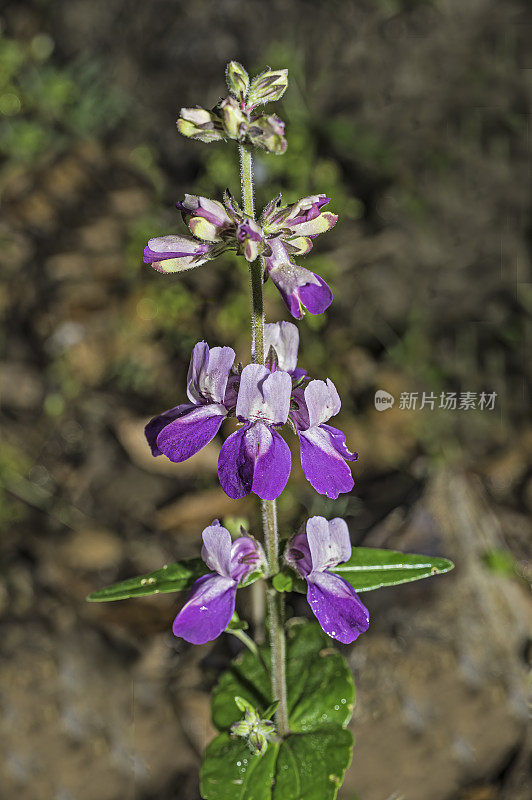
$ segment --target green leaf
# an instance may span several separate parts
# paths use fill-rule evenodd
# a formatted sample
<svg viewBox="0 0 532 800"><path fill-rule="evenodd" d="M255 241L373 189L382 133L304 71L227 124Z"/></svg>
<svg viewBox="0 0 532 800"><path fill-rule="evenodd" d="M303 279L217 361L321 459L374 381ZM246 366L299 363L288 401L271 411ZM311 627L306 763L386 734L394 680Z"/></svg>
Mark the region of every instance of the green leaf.
<svg viewBox="0 0 532 800"><path fill-rule="evenodd" d="M289 718L290 730L299 733L314 731L330 724L346 725L350 718L354 704L354 683L348 666L342 655L330 647L331 641L316 623L297 622L288 630L286 669ZM214 725L222 731L227 729L241 717L233 699L236 695L242 697L258 710L259 716L264 717L269 706L276 698L272 698L269 670L269 647L261 647L259 659L249 651L243 653L234 661L230 670L223 674L213 693L212 710Z"/></svg>
<svg viewBox="0 0 532 800"><path fill-rule="evenodd" d="M206 800L334 800L351 759L353 741L351 733L338 725L326 725L320 730L305 734L292 734L280 743L270 743L264 756L252 756L246 744L240 739L234 739L227 733L221 734L210 743L206 751L200 775L202 797Z"/></svg>
<svg viewBox="0 0 532 800"><path fill-rule="evenodd" d="M216 737L208 746L205 752L200 773L200 789L203 800L271 800L273 783L279 746L277 743L270 743L266 751L262 756L252 755L248 746L241 738L233 738L226 732Z"/></svg>
<svg viewBox="0 0 532 800"><path fill-rule="evenodd" d="M155 594L181 591L189 589L196 579L208 573L209 569L200 558L194 558L167 565L160 569L150 573L122 581L91 593L86 599L91 602L105 602Z"/></svg>
<svg viewBox="0 0 532 800"><path fill-rule="evenodd" d="M293 576L284 572L279 572L273 576L272 580L272 584L276 591L281 592L289 592L293 590Z"/></svg>
<svg viewBox="0 0 532 800"><path fill-rule="evenodd" d="M450 571L455 565L447 559L420 555L407 554L391 550L360 547L355 547L352 551L352 556L348 561L331 568L331 572L335 573L349 582L357 592L362 592L413 581Z"/></svg>
<svg viewBox="0 0 532 800"><path fill-rule="evenodd" d="M227 626L226 631L247 630L249 626L247 622L240 619L237 613L235 612Z"/></svg>

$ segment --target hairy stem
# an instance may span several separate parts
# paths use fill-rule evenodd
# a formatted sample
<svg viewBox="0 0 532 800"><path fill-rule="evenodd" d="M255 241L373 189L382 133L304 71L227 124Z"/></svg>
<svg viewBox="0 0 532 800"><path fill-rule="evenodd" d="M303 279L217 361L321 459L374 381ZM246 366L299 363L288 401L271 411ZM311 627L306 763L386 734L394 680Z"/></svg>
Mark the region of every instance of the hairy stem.
<svg viewBox="0 0 532 800"><path fill-rule="evenodd" d="M272 699L280 701L275 717L278 731L281 736L285 736L289 733L286 685L286 645L284 627L284 596L271 588L268 591L268 611L270 630ZM252 345L251 350L252 362L264 364L264 331L263 282L263 261L259 258L250 264ZM274 576L279 570L279 555L276 500L262 500L264 538L270 573ZM254 219L254 197L251 147L239 145L243 207L245 214Z"/></svg>
<svg viewBox="0 0 532 800"><path fill-rule="evenodd" d="M263 341L264 321L263 294L262 290L263 280L263 266L262 259L258 258L250 266L251 310L252 343L251 352L252 363L264 363ZM254 220L254 198L251 148L245 145L239 145L241 173L241 183L244 213Z"/></svg>

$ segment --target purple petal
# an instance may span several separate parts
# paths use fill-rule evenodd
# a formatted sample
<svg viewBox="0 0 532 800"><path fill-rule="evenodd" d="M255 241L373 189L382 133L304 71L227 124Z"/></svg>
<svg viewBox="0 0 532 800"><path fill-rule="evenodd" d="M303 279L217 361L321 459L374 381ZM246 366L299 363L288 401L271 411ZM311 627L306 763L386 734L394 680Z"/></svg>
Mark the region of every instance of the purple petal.
<svg viewBox="0 0 532 800"><path fill-rule="evenodd" d="M252 489L256 495L265 500L274 500L281 494L285 487L289 477L291 468L291 452L287 444L278 432L259 423L255 428L261 428L258 438L259 442L256 447L259 454L256 463Z"/></svg>
<svg viewBox="0 0 532 800"><path fill-rule="evenodd" d="M231 577L235 580L239 582L243 581L250 573L256 571L262 566L266 566L266 558L262 547L260 543L251 537L242 537L235 539L231 549Z"/></svg>
<svg viewBox="0 0 532 800"><path fill-rule="evenodd" d="M291 462L290 451L287 444L277 432L262 423L258 422L244 427L234 433L226 440L221 448L218 465L219 480L225 493L232 499L239 499L253 492L263 499L275 499L283 490L289 477Z"/></svg>
<svg viewBox="0 0 532 800"><path fill-rule="evenodd" d="M191 401L197 403L206 401L223 404L228 380L235 357L235 351L229 347L217 347L209 348L206 342L198 342L193 349L187 378L187 393Z"/></svg>
<svg viewBox="0 0 532 800"><path fill-rule="evenodd" d="M228 380L225 394L223 404L227 409L228 411L236 408L238 393L240 382L240 375L236 374L230 374Z"/></svg>
<svg viewBox="0 0 532 800"><path fill-rule="evenodd" d="M253 220L249 218L247 218L237 226L236 235L237 241L240 243L247 239L251 239L252 241L259 242L263 240L262 230L258 224Z"/></svg>
<svg viewBox="0 0 532 800"><path fill-rule="evenodd" d="M302 287L299 291L299 297L302 304L310 314L321 314L329 307L333 299L333 295L331 289L327 284L320 276L313 274L318 284L310 282Z"/></svg>
<svg viewBox="0 0 532 800"><path fill-rule="evenodd" d="M291 314L298 319L303 316L302 305L312 314L321 313L332 303L332 292L325 282L321 278L310 271L292 262L284 242L279 236L267 239L271 252L265 256L265 262L268 273L281 295Z"/></svg>
<svg viewBox="0 0 532 800"><path fill-rule="evenodd" d="M216 575L207 575L198 579L194 584L189 598L175 619L173 625L173 635L180 637L193 644L203 644L216 638L225 630L233 615L235 608L237 586L234 580Z"/></svg>
<svg viewBox="0 0 532 800"><path fill-rule="evenodd" d="M231 499L239 499L249 494L252 490L254 465L247 455L245 444L245 436L249 426L245 426L229 436L223 444L219 454L218 469L219 480L224 491Z"/></svg>
<svg viewBox="0 0 532 800"><path fill-rule="evenodd" d="M349 468L343 458L338 452L332 435L320 425L299 433L301 462L305 476L316 491L332 499L337 499L340 493L350 492L355 484Z"/></svg>
<svg viewBox="0 0 532 800"><path fill-rule="evenodd" d="M297 328L294 324L284 321L279 322L264 324L264 352L266 357L272 345L275 350L277 355L279 369L292 373L296 369L299 343L299 333Z"/></svg>
<svg viewBox="0 0 532 800"><path fill-rule="evenodd" d="M335 386L331 380L327 379L326 381L318 380L312 380L306 387L304 391L304 397L309 417L309 428L326 422L340 411L341 405L341 401Z"/></svg>
<svg viewBox="0 0 532 800"><path fill-rule="evenodd" d="M150 420L146 426L144 432L153 456L158 456L162 454L157 445L157 438L162 429L171 422L192 410L196 405L188 403L179 405L168 410Z"/></svg>
<svg viewBox="0 0 532 800"><path fill-rule="evenodd" d="M144 251L143 263L151 263L155 261L192 256L202 255L208 252L210 248L209 244L201 243L192 237L176 235L169 235L150 239L147 246Z"/></svg>
<svg viewBox="0 0 532 800"><path fill-rule="evenodd" d="M293 210L287 219L287 221L291 227L316 218L320 214L321 208L329 203L331 199L324 194L313 195L301 199L298 203L294 204Z"/></svg>
<svg viewBox="0 0 532 800"><path fill-rule="evenodd" d="M352 551L348 527L344 519L338 518L328 521L323 516L313 516L307 522L306 529L313 571L322 572L332 567L349 560Z"/></svg>
<svg viewBox="0 0 532 800"><path fill-rule="evenodd" d="M221 202L211 200L205 197L185 194L184 200L176 203L176 207L187 217L201 217L213 225L220 229L229 227L233 224L233 220L229 216L224 206Z"/></svg>
<svg viewBox="0 0 532 800"><path fill-rule="evenodd" d="M306 578L308 574L312 571L312 563L308 541L307 533L299 533L294 536L285 551L285 559L289 565L303 577Z"/></svg>
<svg viewBox="0 0 532 800"><path fill-rule="evenodd" d="M298 381L302 378L307 376L307 370L302 368L297 368L290 372L290 373L292 377L293 381Z"/></svg>
<svg viewBox="0 0 532 800"><path fill-rule="evenodd" d="M340 430L327 424L323 424L319 427L330 435L332 443L338 453L343 458L350 461L358 461L358 453L349 450L346 445L346 435Z"/></svg>
<svg viewBox="0 0 532 800"><path fill-rule="evenodd" d="M304 430L308 429L310 425L309 418L309 414L305 400L305 386L297 386L292 392L290 416L297 430Z"/></svg>
<svg viewBox="0 0 532 800"><path fill-rule="evenodd" d="M212 440L218 431L227 412L224 406L218 404L195 406L191 411L181 416L163 428L157 437L156 444L157 448L173 462L178 463L186 460L196 453Z"/></svg>
<svg viewBox="0 0 532 800"><path fill-rule="evenodd" d="M229 531L216 520L212 525L204 529L202 533L203 545L201 556L203 560L211 570L221 576L228 578L235 578L231 574L231 558L232 540Z"/></svg>
<svg viewBox="0 0 532 800"><path fill-rule="evenodd" d="M261 364L249 364L242 371L236 409L236 414L239 419L253 421L264 421L271 424L284 424L287 420L290 407L290 398L292 386L292 382L288 373L281 371L271 372Z"/></svg>
<svg viewBox="0 0 532 800"><path fill-rule="evenodd" d="M349 644L357 639L359 635L367 630L369 626L369 613L354 590L349 583L339 576L327 572L310 574L307 578L308 586L307 599L312 610L324 631L333 638L345 644Z"/></svg>

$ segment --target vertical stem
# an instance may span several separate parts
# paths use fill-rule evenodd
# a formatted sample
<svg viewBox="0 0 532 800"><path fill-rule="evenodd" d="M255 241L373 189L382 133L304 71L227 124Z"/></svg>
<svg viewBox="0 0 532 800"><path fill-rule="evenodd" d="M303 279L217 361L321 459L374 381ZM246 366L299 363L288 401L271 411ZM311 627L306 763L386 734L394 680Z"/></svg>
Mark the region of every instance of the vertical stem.
<svg viewBox="0 0 532 800"><path fill-rule="evenodd" d="M287 695L286 684L286 641L284 627L284 611L285 599L283 594L270 587L267 594L268 610L270 626L271 658L272 669L271 673L272 693L273 700L279 700L279 704L276 714L276 721L279 734L285 737L289 732ZM262 500L263 526L269 565L271 575L276 574L279 570L277 512L276 501Z"/></svg>
<svg viewBox="0 0 532 800"><path fill-rule="evenodd" d="M279 735L285 736L289 733L286 685L286 645L284 627L284 596L273 589L268 588L268 611L270 627L272 700L280 702L275 716ZM252 362L264 364L264 331L263 282L263 261L259 258L250 264L252 345L251 352ZM279 570L279 555L276 501L262 500L264 538L270 573L274 576ZM251 147L239 144L242 194L244 213L254 219L254 197Z"/></svg>
<svg viewBox="0 0 532 800"><path fill-rule="evenodd" d="M252 363L264 363L263 340L264 318L263 295L262 289L263 281L263 268L262 259L258 258L250 266L252 346L251 351ZM251 148L246 145L239 145L239 149L241 172L241 183L244 213L254 220L254 200L253 181Z"/></svg>

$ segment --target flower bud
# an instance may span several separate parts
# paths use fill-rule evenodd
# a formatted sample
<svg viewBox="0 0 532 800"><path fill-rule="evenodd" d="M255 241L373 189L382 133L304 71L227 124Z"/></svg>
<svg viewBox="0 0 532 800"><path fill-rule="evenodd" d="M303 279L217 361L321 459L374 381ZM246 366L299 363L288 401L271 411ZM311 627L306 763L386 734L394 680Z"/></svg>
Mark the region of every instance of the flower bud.
<svg viewBox="0 0 532 800"><path fill-rule="evenodd" d="M262 230L258 224L250 218L247 218L237 226L236 238L239 245L239 253L243 255L249 262L253 262L264 249Z"/></svg>
<svg viewBox="0 0 532 800"><path fill-rule="evenodd" d="M269 741L273 741L277 739L274 723L265 718L261 719L256 709L247 701L243 697L235 696L235 702L240 711L244 713L244 719L234 723L231 727L231 735L245 738L248 746L252 754L263 755L266 751Z"/></svg>
<svg viewBox="0 0 532 800"><path fill-rule="evenodd" d="M229 97L222 101L219 107L222 115L223 127L228 136L233 139L239 139L244 137L248 123L247 117L240 107L238 102L234 97Z"/></svg>
<svg viewBox="0 0 532 800"><path fill-rule="evenodd" d="M228 214L222 203L200 196L185 194L184 200L176 203L176 207L182 212L183 217L191 232L195 237L204 241L219 241L224 231L234 225L234 221Z"/></svg>
<svg viewBox="0 0 532 800"><path fill-rule="evenodd" d="M288 84L288 70L284 69L273 71L268 69L253 79L248 97L248 107L252 108L257 105L278 100L283 96Z"/></svg>
<svg viewBox="0 0 532 800"><path fill-rule="evenodd" d="M248 739L248 744L252 754L261 756L265 753L268 746L268 741L266 737L262 734L255 730L251 734Z"/></svg>
<svg viewBox="0 0 532 800"><path fill-rule="evenodd" d="M221 121L217 115L200 107L194 108L182 108L177 123L178 131L184 136L206 142L218 141L224 139Z"/></svg>
<svg viewBox="0 0 532 800"><path fill-rule="evenodd" d="M248 74L241 64L235 61L232 61L227 64L226 71L226 81L230 92L240 101L244 101L248 92L250 83Z"/></svg>
<svg viewBox="0 0 532 800"><path fill-rule="evenodd" d="M251 734L252 729L252 725L247 721L243 719L235 723L231 727L231 733L235 736L246 738Z"/></svg>
<svg viewBox="0 0 532 800"><path fill-rule="evenodd" d="M284 123L280 118L275 115L261 116L253 120L250 124L247 133L249 138L252 143L274 154L282 154L286 151L287 145L287 141L284 135Z"/></svg>

